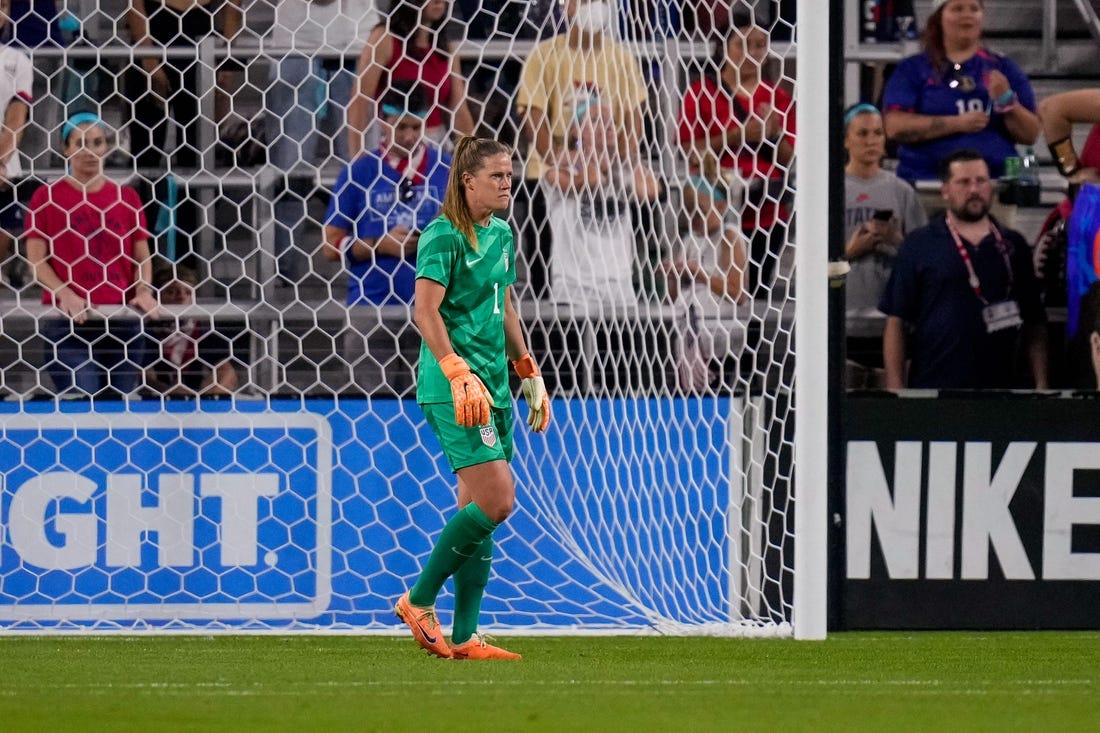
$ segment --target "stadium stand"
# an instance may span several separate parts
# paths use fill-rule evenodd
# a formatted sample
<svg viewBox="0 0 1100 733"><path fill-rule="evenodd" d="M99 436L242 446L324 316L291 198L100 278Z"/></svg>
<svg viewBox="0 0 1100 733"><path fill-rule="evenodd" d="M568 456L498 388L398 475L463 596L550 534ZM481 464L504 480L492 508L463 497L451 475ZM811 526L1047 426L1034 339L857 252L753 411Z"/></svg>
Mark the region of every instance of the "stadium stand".
<svg viewBox="0 0 1100 733"><path fill-rule="evenodd" d="M309 393L338 389L329 382L339 343L332 338L342 319L340 300L344 285L339 265L314 259L308 276L286 287L275 274L271 199L283 176L265 166L225 167L216 160L217 130L213 123L213 94L204 96L201 166L172 171L182 189L191 191L206 219L197 244L207 275L198 291L198 308L235 333L242 361L250 366L245 390L260 393L272 388ZM80 22L64 24L68 46L48 43L33 50L35 103L22 147L32 179L50 180L62 170L54 139L66 114L93 103L118 134L118 150L107 162L109 174L122 181L157 172L134 170L127 151L128 141L121 78L133 55L125 25L124 0L82 0L65 6ZM1038 97L1100 80L1099 24L1088 2L1057 3L1052 0L1017 0L987 4L986 23L990 45L1017 58L1032 77ZM267 37L273 18L273 0L244 1L245 29L229 51L216 40L203 41L196 49L170 49L172 55L198 54L201 87L213 88L215 69L229 56L241 62L246 73L233 99L233 111L247 121L261 112L271 47ZM518 40L504 40L492 32L488 40L465 40L458 49L469 78L490 78L489 85L471 82L476 117L493 118L502 135L515 134L514 120L497 108L507 64L521 62L538 32L532 27ZM4 369L3 390L15 394L32 394L37 383L34 320L41 310L33 287L15 293L3 287L0 298L4 313L2 338L9 366ZM677 98L688 80L684 69L708 54L707 44L681 36L672 45L675 69L655 69L670 49L665 41L635 41L655 81L648 124L655 134L675 119ZM338 173L334 165L312 172L307 191L308 219L304 237L318 239L325 198ZM853 44L849 45L849 64L881 64L901 56L901 44ZM1044 165L1042 203L1051 206L1063 195L1064 183L1051 167L1044 143L1035 146ZM649 151L659 169L675 176L685 164L659 147ZM1028 236L1037 232L1046 208L1022 211L1018 227ZM526 314L532 320L545 320L545 313L531 304ZM918 20L927 16L930 2L915 2ZM855 21L859 3L849 0L846 9Z"/></svg>

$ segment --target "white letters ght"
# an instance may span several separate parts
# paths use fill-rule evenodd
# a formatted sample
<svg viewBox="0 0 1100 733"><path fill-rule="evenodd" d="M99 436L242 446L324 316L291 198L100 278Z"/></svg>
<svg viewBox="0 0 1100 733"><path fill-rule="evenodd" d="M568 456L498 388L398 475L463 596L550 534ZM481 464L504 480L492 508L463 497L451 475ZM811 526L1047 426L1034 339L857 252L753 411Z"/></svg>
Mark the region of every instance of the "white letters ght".
<svg viewBox="0 0 1100 733"><path fill-rule="evenodd" d="M89 505L98 488L94 481L75 472L46 472L24 482L14 491L7 515L8 541L25 563L48 570L69 570L98 564L101 547L105 544L105 565L111 567L139 567L143 541L151 541L155 532L158 566L189 567L198 564L194 544L194 528L196 505L193 474L157 474L157 503L151 507L142 505L143 477L138 474L109 474L106 481L105 542L99 540L100 519ZM277 495L280 478L275 474L208 473L200 475L200 496L220 499L222 517L217 527L223 566L251 566L257 563L259 499ZM54 503L68 498L83 506L79 510L57 511L52 518L53 540L47 533L47 515Z"/></svg>

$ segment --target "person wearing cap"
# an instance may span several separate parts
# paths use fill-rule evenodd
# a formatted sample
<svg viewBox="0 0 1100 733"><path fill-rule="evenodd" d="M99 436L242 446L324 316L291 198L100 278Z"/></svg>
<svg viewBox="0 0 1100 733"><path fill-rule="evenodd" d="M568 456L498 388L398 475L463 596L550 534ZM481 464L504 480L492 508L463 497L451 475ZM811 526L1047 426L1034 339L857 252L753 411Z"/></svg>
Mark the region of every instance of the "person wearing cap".
<svg viewBox="0 0 1100 733"><path fill-rule="evenodd" d="M994 179L1004 176L1004 159L1017 155L1016 144L1033 145L1040 132L1036 98L1026 73L1011 59L985 48L982 37L984 0L933 0L923 37L923 52L903 59L885 85L883 105L886 136L898 144L898 176L909 181L937 179L939 160L957 149L975 149L985 158Z"/></svg>
<svg viewBox="0 0 1100 733"><path fill-rule="evenodd" d="M72 116L62 126L61 141L68 164L68 175L36 189L30 200L26 229L26 251L35 279L43 287L43 303L55 308L42 322L41 332L47 348L47 370L59 396L121 396L135 391L144 361L145 344L141 320L128 313L107 316L99 309L128 305L142 315L159 316L158 303L152 287L152 258L142 205L135 190L109 180L103 173L103 160L110 151L107 127L95 114L84 112Z"/></svg>
<svg viewBox="0 0 1100 733"><path fill-rule="evenodd" d="M377 306L408 306L413 302L417 245L420 231L440 212L452 158L427 139L424 125L430 105L420 86L407 84L392 88L383 98L381 106L382 145L378 151L365 153L340 173L326 214L321 254L325 259L343 262L349 275L347 299L349 321L344 340L344 360L352 366L357 387L370 394L405 395L414 385L413 369L419 352L419 338L411 324L411 314L399 323L385 322Z"/></svg>

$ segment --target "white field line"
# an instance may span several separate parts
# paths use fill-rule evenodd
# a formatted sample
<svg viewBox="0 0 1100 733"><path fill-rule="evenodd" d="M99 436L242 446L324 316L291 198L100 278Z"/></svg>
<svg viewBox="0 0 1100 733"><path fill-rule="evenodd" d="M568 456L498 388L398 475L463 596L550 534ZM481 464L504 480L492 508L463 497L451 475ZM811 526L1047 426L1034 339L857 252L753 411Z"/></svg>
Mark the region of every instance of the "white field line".
<svg viewBox="0 0 1100 733"><path fill-rule="evenodd" d="M29 687L0 684L0 697L17 697L25 694L66 691L102 696L114 694L139 694L147 696L299 696L329 693L338 694L346 690L363 690L383 694L401 694L416 689L418 693L449 694L451 688L464 686L489 687L541 687L552 693L555 689L573 692L580 687L599 687L607 691L654 687L663 688L682 688L689 691L694 688L779 687L796 688L827 687L862 695L887 695L910 694L933 696L981 696L995 694L1028 694L1051 695L1071 691L1075 696L1089 693L1081 689L1096 685L1093 679L1056 679L973 681L963 688L942 680L914 679L814 679L792 680L730 679L666 680L496 680L448 680L437 690L424 690L423 683L398 680L345 680L292 682L273 684L258 682L243 685L227 682L67 683Z"/></svg>

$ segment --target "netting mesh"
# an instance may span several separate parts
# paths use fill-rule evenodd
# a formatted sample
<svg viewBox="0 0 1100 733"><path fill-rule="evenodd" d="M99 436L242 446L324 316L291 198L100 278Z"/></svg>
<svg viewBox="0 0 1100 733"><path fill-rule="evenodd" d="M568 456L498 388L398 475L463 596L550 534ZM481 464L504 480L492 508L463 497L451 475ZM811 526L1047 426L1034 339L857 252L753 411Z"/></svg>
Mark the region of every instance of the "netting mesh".
<svg viewBox="0 0 1100 733"><path fill-rule="evenodd" d="M4 266L0 388L8 394L0 440L0 623L5 628L393 628L392 601L414 580L454 503L454 480L414 400L419 343L407 294L417 232L439 209L452 144L461 131L499 139L516 149L511 221L517 250L516 303L555 404L547 437L515 431L519 510L502 529L482 621L486 627L632 629L723 633L785 630L791 617L792 536L793 24L773 2L411 2L355 0L131 3L70 2L55 18L46 3L13 3L9 52L33 61L10 82L30 111L8 179L3 227L17 242ZM359 196L340 194L349 152L374 161L372 172L350 175ZM81 166L100 164L111 184L80 190ZM396 145L409 116L422 121L423 141ZM89 206L101 219L82 223Z"/></svg>

